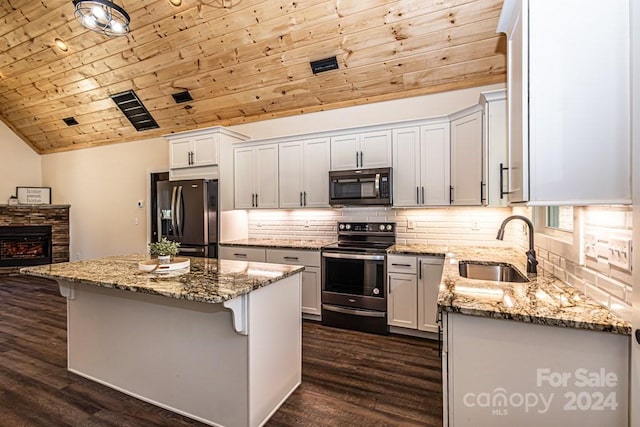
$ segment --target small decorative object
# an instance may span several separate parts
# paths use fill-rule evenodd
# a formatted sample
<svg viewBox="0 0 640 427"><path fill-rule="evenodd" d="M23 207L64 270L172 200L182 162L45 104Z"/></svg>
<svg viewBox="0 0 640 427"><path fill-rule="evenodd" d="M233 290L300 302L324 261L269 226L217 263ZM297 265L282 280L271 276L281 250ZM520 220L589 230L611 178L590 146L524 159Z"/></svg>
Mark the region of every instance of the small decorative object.
<svg viewBox="0 0 640 427"><path fill-rule="evenodd" d="M178 255L178 250L180 243L169 240L164 237L160 241L149 243L149 252L151 256L157 256L159 265L169 264L172 256Z"/></svg>
<svg viewBox="0 0 640 427"><path fill-rule="evenodd" d="M20 204L51 204L51 187L16 187L16 196Z"/></svg>
<svg viewBox="0 0 640 427"><path fill-rule="evenodd" d="M141 271L148 273L168 273L181 274L189 271L190 265L190 259L183 257L174 257L169 263L165 264L161 264L156 260L150 260L140 261L138 267Z"/></svg>
<svg viewBox="0 0 640 427"><path fill-rule="evenodd" d="M11 196L8 200L8 205L13 206L18 205L19 203L18 198L14 196Z"/></svg>

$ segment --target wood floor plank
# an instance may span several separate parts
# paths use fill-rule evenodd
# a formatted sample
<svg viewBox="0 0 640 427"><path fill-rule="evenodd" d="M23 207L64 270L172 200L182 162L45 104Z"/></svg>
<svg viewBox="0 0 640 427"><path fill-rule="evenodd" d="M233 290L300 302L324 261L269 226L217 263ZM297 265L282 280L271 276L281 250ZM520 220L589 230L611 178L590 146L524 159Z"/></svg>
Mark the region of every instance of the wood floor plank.
<svg viewBox="0 0 640 427"><path fill-rule="evenodd" d="M317 323L304 321L303 326L303 382L267 423L267 427L294 426L314 427L335 426L407 426L438 427L442 425L442 395L440 361L437 342L398 335L382 336L325 327ZM64 426L91 427L204 426L198 422L154 406L66 371L66 301L59 293L55 282L33 277L15 275L0 277L0 426L17 427Z"/></svg>

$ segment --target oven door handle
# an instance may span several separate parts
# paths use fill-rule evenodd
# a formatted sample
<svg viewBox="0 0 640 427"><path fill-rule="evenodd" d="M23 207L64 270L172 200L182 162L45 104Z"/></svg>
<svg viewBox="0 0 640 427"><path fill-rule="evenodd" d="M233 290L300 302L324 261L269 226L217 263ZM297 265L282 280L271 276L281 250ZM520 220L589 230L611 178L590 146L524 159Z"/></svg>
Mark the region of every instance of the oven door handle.
<svg viewBox="0 0 640 427"><path fill-rule="evenodd" d="M322 255L323 257L327 258L350 259L361 260L384 261L386 255L371 255L349 254L343 253L323 252Z"/></svg>
<svg viewBox="0 0 640 427"><path fill-rule="evenodd" d="M347 308L335 306L331 305L323 304L322 309L343 314L356 315L356 316L381 318L385 317L385 312L373 311L354 309Z"/></svg>

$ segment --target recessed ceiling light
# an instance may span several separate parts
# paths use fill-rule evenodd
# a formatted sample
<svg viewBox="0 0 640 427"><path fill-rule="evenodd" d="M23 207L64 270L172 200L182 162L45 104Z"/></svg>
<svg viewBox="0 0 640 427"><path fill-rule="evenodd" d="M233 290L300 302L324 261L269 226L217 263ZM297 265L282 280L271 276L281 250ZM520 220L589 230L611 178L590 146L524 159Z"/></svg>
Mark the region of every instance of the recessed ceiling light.
<svg viewBox="0 0 640 427"><path fill-rule="evenodd" d="M182 4L182 0L169 0L169 1L173 6L177 6L176 7L181 5Z"/></svg>
<svg viewBox="0 0 640 427"><path fill-rule="evenodd" d="M54 42L59 49L66 52L68 49L68 45L63 40L59 38L55 38Z"/></svg>

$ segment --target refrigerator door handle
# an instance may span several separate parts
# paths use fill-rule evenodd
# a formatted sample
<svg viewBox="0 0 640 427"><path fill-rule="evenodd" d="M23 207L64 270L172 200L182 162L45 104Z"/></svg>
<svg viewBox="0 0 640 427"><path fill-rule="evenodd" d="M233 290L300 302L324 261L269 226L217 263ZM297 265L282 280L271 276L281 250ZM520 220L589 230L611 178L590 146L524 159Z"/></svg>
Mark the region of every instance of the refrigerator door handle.
<svg viewBox="0 0 640 427"><path fill-rule="evenodd" d="M176 226L177 228L176 219L176 197L177 187L173 187L172 189L172 193L170 209L171 216L172 234L175 238L176 236Z"/></svg>
<svg viewBox="0 0 640 427"><path fill-rule="evenodd" d="M176 209L177 227L177 231L178 237L182 238L182 231L183 227L182 220L182 186L178 186L178 195L176 203Z"/></svg>

